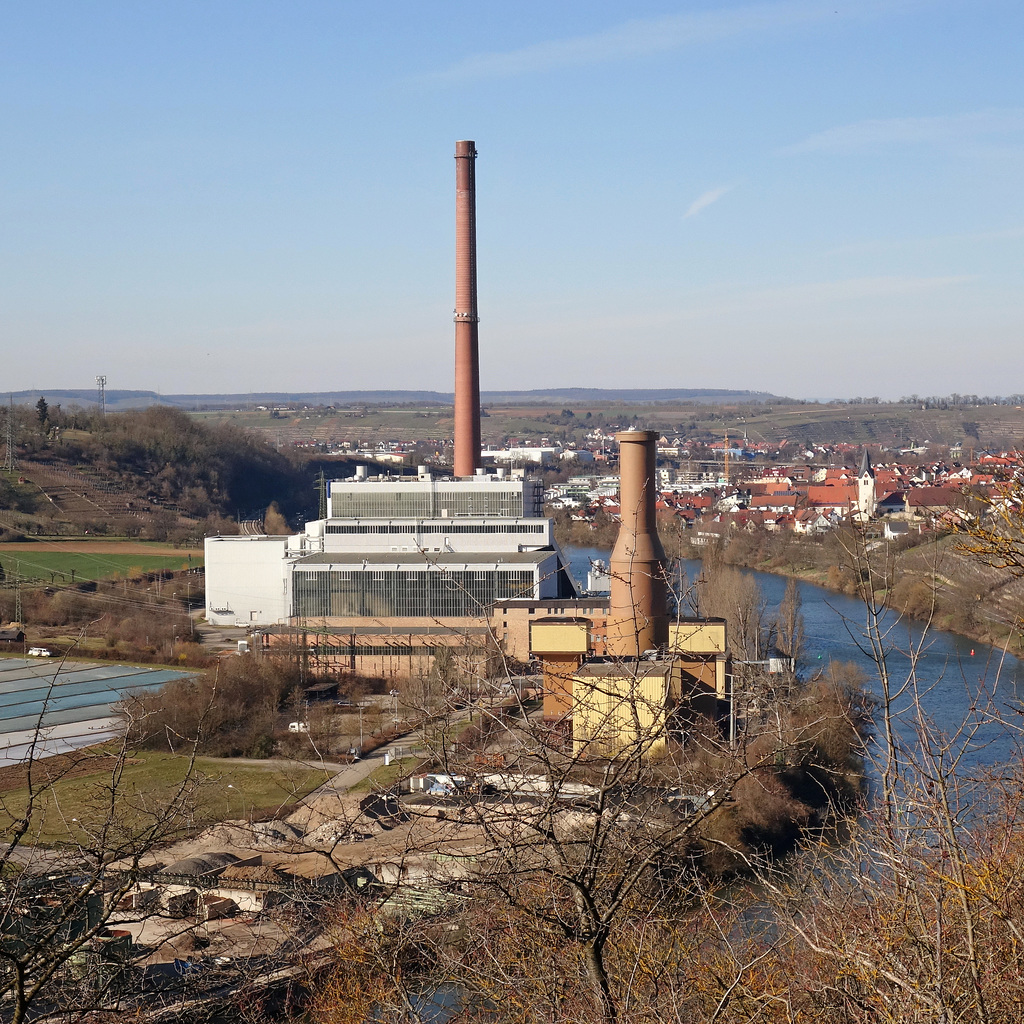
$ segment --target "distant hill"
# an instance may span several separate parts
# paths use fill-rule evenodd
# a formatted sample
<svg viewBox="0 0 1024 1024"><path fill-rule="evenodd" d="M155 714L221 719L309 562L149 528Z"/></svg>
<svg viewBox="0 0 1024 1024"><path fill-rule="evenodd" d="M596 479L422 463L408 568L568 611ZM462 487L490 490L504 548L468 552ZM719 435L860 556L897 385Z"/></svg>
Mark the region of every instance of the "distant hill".
<svg viewBox="0 0 1024 1024"><path fill-rule="evenodd" d="M627 403L680 402L690 401L706 403L759 402L780 401L779 397L768 393L722 389L610 389L588 388L556 388L525 391L501 391L483 392L480 399L484 402L539 402L555 404L565 402L623 402ZM446 396L446 400L452 401L454 396Z"/></svg>
<svg viewBox="0 0 1024 1024"><path fill-rule="evenodd" d="M106 406L111 411L144 408L153 405L166 405L186 409L213 409L281 405L293 403L314 406L363 404L374 405L429 404L452 405L454 394L445 392L392 390L289 393L277 392L235 394L163 394L153 391L108 389L105 396ZM529 404L558 404L566 402L616 402L637 403L670 402L731 403L781 401L779 397L768 393L722 389L634 389L552 388L520 391L486 391L481 394L482 403L511 402ZM19 405L33 404L41 397L54 404L94 407L98 405L98 392L93 389L55 389L12 392L14 401Z"/></svg>

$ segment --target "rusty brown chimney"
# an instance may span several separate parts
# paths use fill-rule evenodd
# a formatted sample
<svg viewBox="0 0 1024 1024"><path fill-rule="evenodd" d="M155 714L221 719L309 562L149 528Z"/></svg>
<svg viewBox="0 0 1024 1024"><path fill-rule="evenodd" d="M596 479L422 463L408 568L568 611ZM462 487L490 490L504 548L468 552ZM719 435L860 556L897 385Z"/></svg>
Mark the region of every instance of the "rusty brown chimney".
<svg viewBox="0 0 1024 1024"><path fill-rule="evenodd" d="M668 643L667 587L665 572L665 555L657 532L656 519L656 446L658 434L654 431L630 430L615 434L619 447L621 525L610 560L611 593L607 635L607 650L610 655L623 658L634 658Z"/></svg>
<svg viewBox="0 0 1024 1024"><path fill-rule="evenodd" d="M456 477L471 477L481 465L480 395L479 382L478 328L476 249L475 159L477 154L474 141L456 141L456 284L455 313L454 473Z"/></svg>

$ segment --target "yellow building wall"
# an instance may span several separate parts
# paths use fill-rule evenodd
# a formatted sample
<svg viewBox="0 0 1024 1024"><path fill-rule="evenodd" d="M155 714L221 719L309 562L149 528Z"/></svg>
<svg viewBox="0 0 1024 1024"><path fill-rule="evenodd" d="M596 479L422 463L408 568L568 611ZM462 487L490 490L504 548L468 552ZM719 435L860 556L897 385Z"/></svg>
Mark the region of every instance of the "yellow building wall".
<svg viewBox="0 0 1024 1024"><path fill-rule="evenodd" d="M654 663L637 662L633 673L626 670L605 674L581 669L573 679L573 746L575 756L612 756L631 746L644 757L658 756L666 751L669 716L683 704L688 713L715 719L718 711L715 662L681 658L670 662Z"/></svg>
<svg viewBox="0 0 1024 1024"><path fill-rule="evenodd" d="M610 756L631 745L635 745L640 753L649 756L663 752L666 744L665 736L670 672L666 670L642 675L577 675L573 682L573 735L574 753L578 756Z"/></svg>
<svg viewBox="0 0 1024 1024"><path fill-rule="evenodd" d="M560 718L572 711L574 677L580 666L580 655L554 656L548 655L543 658L543 713L545 718Z"/></svg>
<svg viewBox="0 0 1024 1024"><path fill-rule="evenodd" d="M669 650L674 653L711 654L724 654L726 650L726 622L702 621L691 622L681 621L671 623L669 629Z"/></svg>
<svg viewBox="0 0 1024 1024"><path fill-rule="evenodd" d="M530 658L531 624L538 619L549 617L587 618L590 622L591 642L595 654L604 654L604 632L607 615L606 603L567 599L557 602L551 600L534 604L510 605L499 601L495 606L491 618L492 631L499 645L508 657L524 662Z"/></svg>
<svg viewBox="0 0 1024 1024"><path fill-rule="evenodd" d="M530 641L531 654L568 654L585 655L590 651L589 634L589 622L585 621L577 623L546 623L542 621L535 621L531 624Z"/></svg>

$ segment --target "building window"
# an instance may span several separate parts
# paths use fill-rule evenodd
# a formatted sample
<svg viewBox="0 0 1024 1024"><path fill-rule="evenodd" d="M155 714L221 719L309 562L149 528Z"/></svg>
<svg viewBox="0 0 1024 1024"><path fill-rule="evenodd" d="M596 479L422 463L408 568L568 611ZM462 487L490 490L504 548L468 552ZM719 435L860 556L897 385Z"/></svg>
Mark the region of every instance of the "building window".
<svg viewBox="0 0 1024 1024"><path fill-rule="evenodd" d="M316 570L295 569L292 576L293 614L303 618L320 618L357 616L380 617L460 617L485 615L497 600L532 595L535 585L534 572L521 570L459 571L439 571L427 568L397 571L340 572L332 569Z"/></svg>

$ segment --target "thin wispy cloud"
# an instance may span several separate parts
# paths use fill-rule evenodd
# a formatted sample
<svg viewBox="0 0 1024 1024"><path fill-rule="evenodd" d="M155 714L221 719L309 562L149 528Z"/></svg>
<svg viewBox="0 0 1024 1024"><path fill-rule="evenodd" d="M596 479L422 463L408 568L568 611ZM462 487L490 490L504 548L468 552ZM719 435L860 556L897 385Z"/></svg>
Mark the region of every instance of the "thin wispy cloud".
<svg viewBox="0 0 1024 1024"><path fill-rule="evenodd" d="M959 142L975 138L1011 134L1024 131L1024 109L1014 108L944 116L912 117L884 119L871 119L829 129L811 136L783 150L788 153L828 152L842 153L893 145L911 145Z"/></svg>
<svg viewBox="0 0 1024 1024"><path fill-rule="evenodd" d="M692 202L683 216L684 221L696 215L716 202L731 190L734 186L730 185L726 185L705 192Z"/></svg>
<svg viewBox="0 0 1024 1024"><path fill-rule="evenodd" d="M460 80L508 77L563 68L619 61L677 50L739 36L762 34L845 18L864 18L921 6L926 0L862 0L837 12L833 5L814 0L784 0L778 3L760 3L715 10L628 21L600 32L566 39L545 41L511 51L480 54L469 57L430 77L436 80Z"/></svg>

